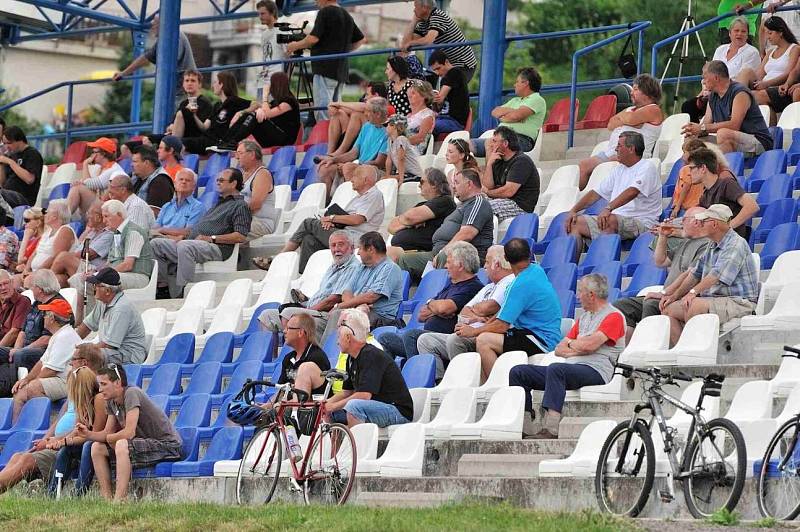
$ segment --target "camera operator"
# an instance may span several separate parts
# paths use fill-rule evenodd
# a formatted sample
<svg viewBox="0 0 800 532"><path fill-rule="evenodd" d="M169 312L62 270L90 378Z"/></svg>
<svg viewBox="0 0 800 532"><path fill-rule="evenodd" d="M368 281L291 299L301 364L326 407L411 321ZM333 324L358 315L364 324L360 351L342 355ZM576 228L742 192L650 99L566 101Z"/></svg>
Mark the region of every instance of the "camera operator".
<svg viewBox="0 0 800 532"><path fill-rule="evenodd" d="M277 4L272 0L261 0L256 5L257 12L261 23L264 27L261 36L262 57L264 62L286 59L287 56L285 44L281 44L281 35L279 35L280 28L276 28L276 22L279 16ZM259 90L258 99L262 100L270 94L269 88L271 75L278 72L283 72L283 64L278 63L264 66L258 77L261 87Z"/></svg>
<svg viewBox="0 0 800 532"><path fill-rule="evenodd" d="M364 43L366 39L348 12L337 4L336 0L315 0L319 8L311 33L301 40L287 44L287 53L292 54L310 47L311 56L348 52L356 49ZM342 84L346 81L348 74L348 59L342 59L311 62L313 78L312 90L315 106L324 108L314 113L317 121L328 120L327 106L331 102L340 100Z"/></svg>

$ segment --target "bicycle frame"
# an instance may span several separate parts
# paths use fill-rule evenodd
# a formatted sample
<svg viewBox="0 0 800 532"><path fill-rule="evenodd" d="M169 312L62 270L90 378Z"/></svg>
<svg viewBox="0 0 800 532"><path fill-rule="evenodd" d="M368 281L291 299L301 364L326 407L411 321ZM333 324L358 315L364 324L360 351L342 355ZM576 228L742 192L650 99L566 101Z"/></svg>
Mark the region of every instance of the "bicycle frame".
<svg viewBox="0 0 800 532"><path fill-rule="evenodd" d="M317 415L314 420L314 427L309 437L313 443L324 418L327 413L324 401L301 402L299 401L282 401L278 406L276 410L276 422L270 427L278 426L282 437L285 450L290 449L288 439L286 433L286 427L284 419L284 412L287 408L291 409L296 408L318 408ZM292 469L292 479L296 482L304 481L308 479L306 472L306 467L310 462L312 445L309 445L305 451L300 469L298 469L297 462L290 459L289 463ZM291 451L288 452L289 456L291 456Z"/></svg>

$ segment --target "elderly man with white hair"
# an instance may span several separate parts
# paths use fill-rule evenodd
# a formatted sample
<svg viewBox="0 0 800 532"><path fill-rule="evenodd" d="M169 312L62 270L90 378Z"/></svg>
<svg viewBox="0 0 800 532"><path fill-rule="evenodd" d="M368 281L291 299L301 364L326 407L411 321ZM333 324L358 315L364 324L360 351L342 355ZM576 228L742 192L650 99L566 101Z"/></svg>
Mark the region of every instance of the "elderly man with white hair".
<svg viewBox="0 0 800 532"><path fill-rule="evenodd" d="M193 196L197 180L197 176L194 171L188 168L183 168L176 173L174 185L175 194L173 198L161 208L151 232L156 236L186 236L192 227L197 224L206 211L205 206Z"/></svg>
<svg viewBox="0 0 800 532"><path fill-rule="evenodd" d="M338 344L341 351L347 354L346 376L341 391L328 400L326 404L331 420L352 426L363 423L374 423L380 427L407 423L413 418L413 402L400 370L392 358L376 347L366 342L370 327L368 316L358 309L347 309L342 312L338 324Z"/></svg>
<svg viewBox="0 0 800 532"><path fill-rule="evenodd" d="M492 245L487 252L485 262L486 272L490 282L483 287L462 309L458 317L458 322L473 327L478 327L494 317L499 311L505 300L507 291L515 277L510 265L506 259L502 245ZM430 353L435 355L437 368L436 375L437 381L443 377L445 364L461 353L476 351L476 339L455 333L426 332L417 339L417 353Z"/></svg>
<svg viewBox="0 0 800 532"><path fill-rule="evenodd" d="M125 207L129 220L149 232L155 222L155 216L152 209L147 202L142 199L134 193L134 186L130 177L124 174L120 174L112 177L109 185L108 192L109 198L122 202Z"/></svg>

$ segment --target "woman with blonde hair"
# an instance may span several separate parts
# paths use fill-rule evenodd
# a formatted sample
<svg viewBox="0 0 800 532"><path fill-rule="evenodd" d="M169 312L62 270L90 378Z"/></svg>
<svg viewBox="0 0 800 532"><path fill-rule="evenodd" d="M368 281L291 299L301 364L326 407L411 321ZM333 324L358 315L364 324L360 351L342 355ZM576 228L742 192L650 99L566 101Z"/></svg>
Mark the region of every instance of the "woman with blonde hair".
<svg viewBox="0 0 800 532"><path fill-rule="evenodd" d="M426 153L428 142L432 134L435 123L436 114L430 107L433 102L433 90L431 84L426 81L416 80L412 80L407 91L411 111L407 116L408 125L407 128L407 136L412 146L416 147L419 154L423 155Z"/></svg>
<svg viewBox="0 0 800 532"><path fill-rule="evenodd" d="M44 230L44 213L42 209L37 207L32 207L25 210L23 214L24 226L24 232L22 242L20 243L16 271L20 273L24 270L27 262L34 253Z"/></svg>
<svg viewBox="0 0 800 532"><path fill-rule="evenodd" d="M33 271L41 269L49 269L59 252L70 250L77 238L74 230L69 224L71 215L66 200L55 200L50 202L44 216L44 228L35 252L29 257L21 273L23 282Z"/></svg>

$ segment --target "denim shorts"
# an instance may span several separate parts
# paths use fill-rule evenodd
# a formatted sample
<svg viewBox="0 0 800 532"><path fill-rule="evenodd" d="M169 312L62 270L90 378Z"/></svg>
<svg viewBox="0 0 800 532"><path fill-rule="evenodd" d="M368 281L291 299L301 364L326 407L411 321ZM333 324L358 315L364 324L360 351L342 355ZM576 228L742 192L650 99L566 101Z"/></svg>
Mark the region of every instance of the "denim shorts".
<svg viewBox="0 0 800 532"><path fill-rule="evenodd" d="M343 423L347 423L346 414L348 413L352 416L366 423L373 423L380 427L385 427L391 425L404 424L410 422L399 411L394 405L374 400L353 399L346 404L343 410L336 411L331 414L331 419L336 422Z"/></svg>

